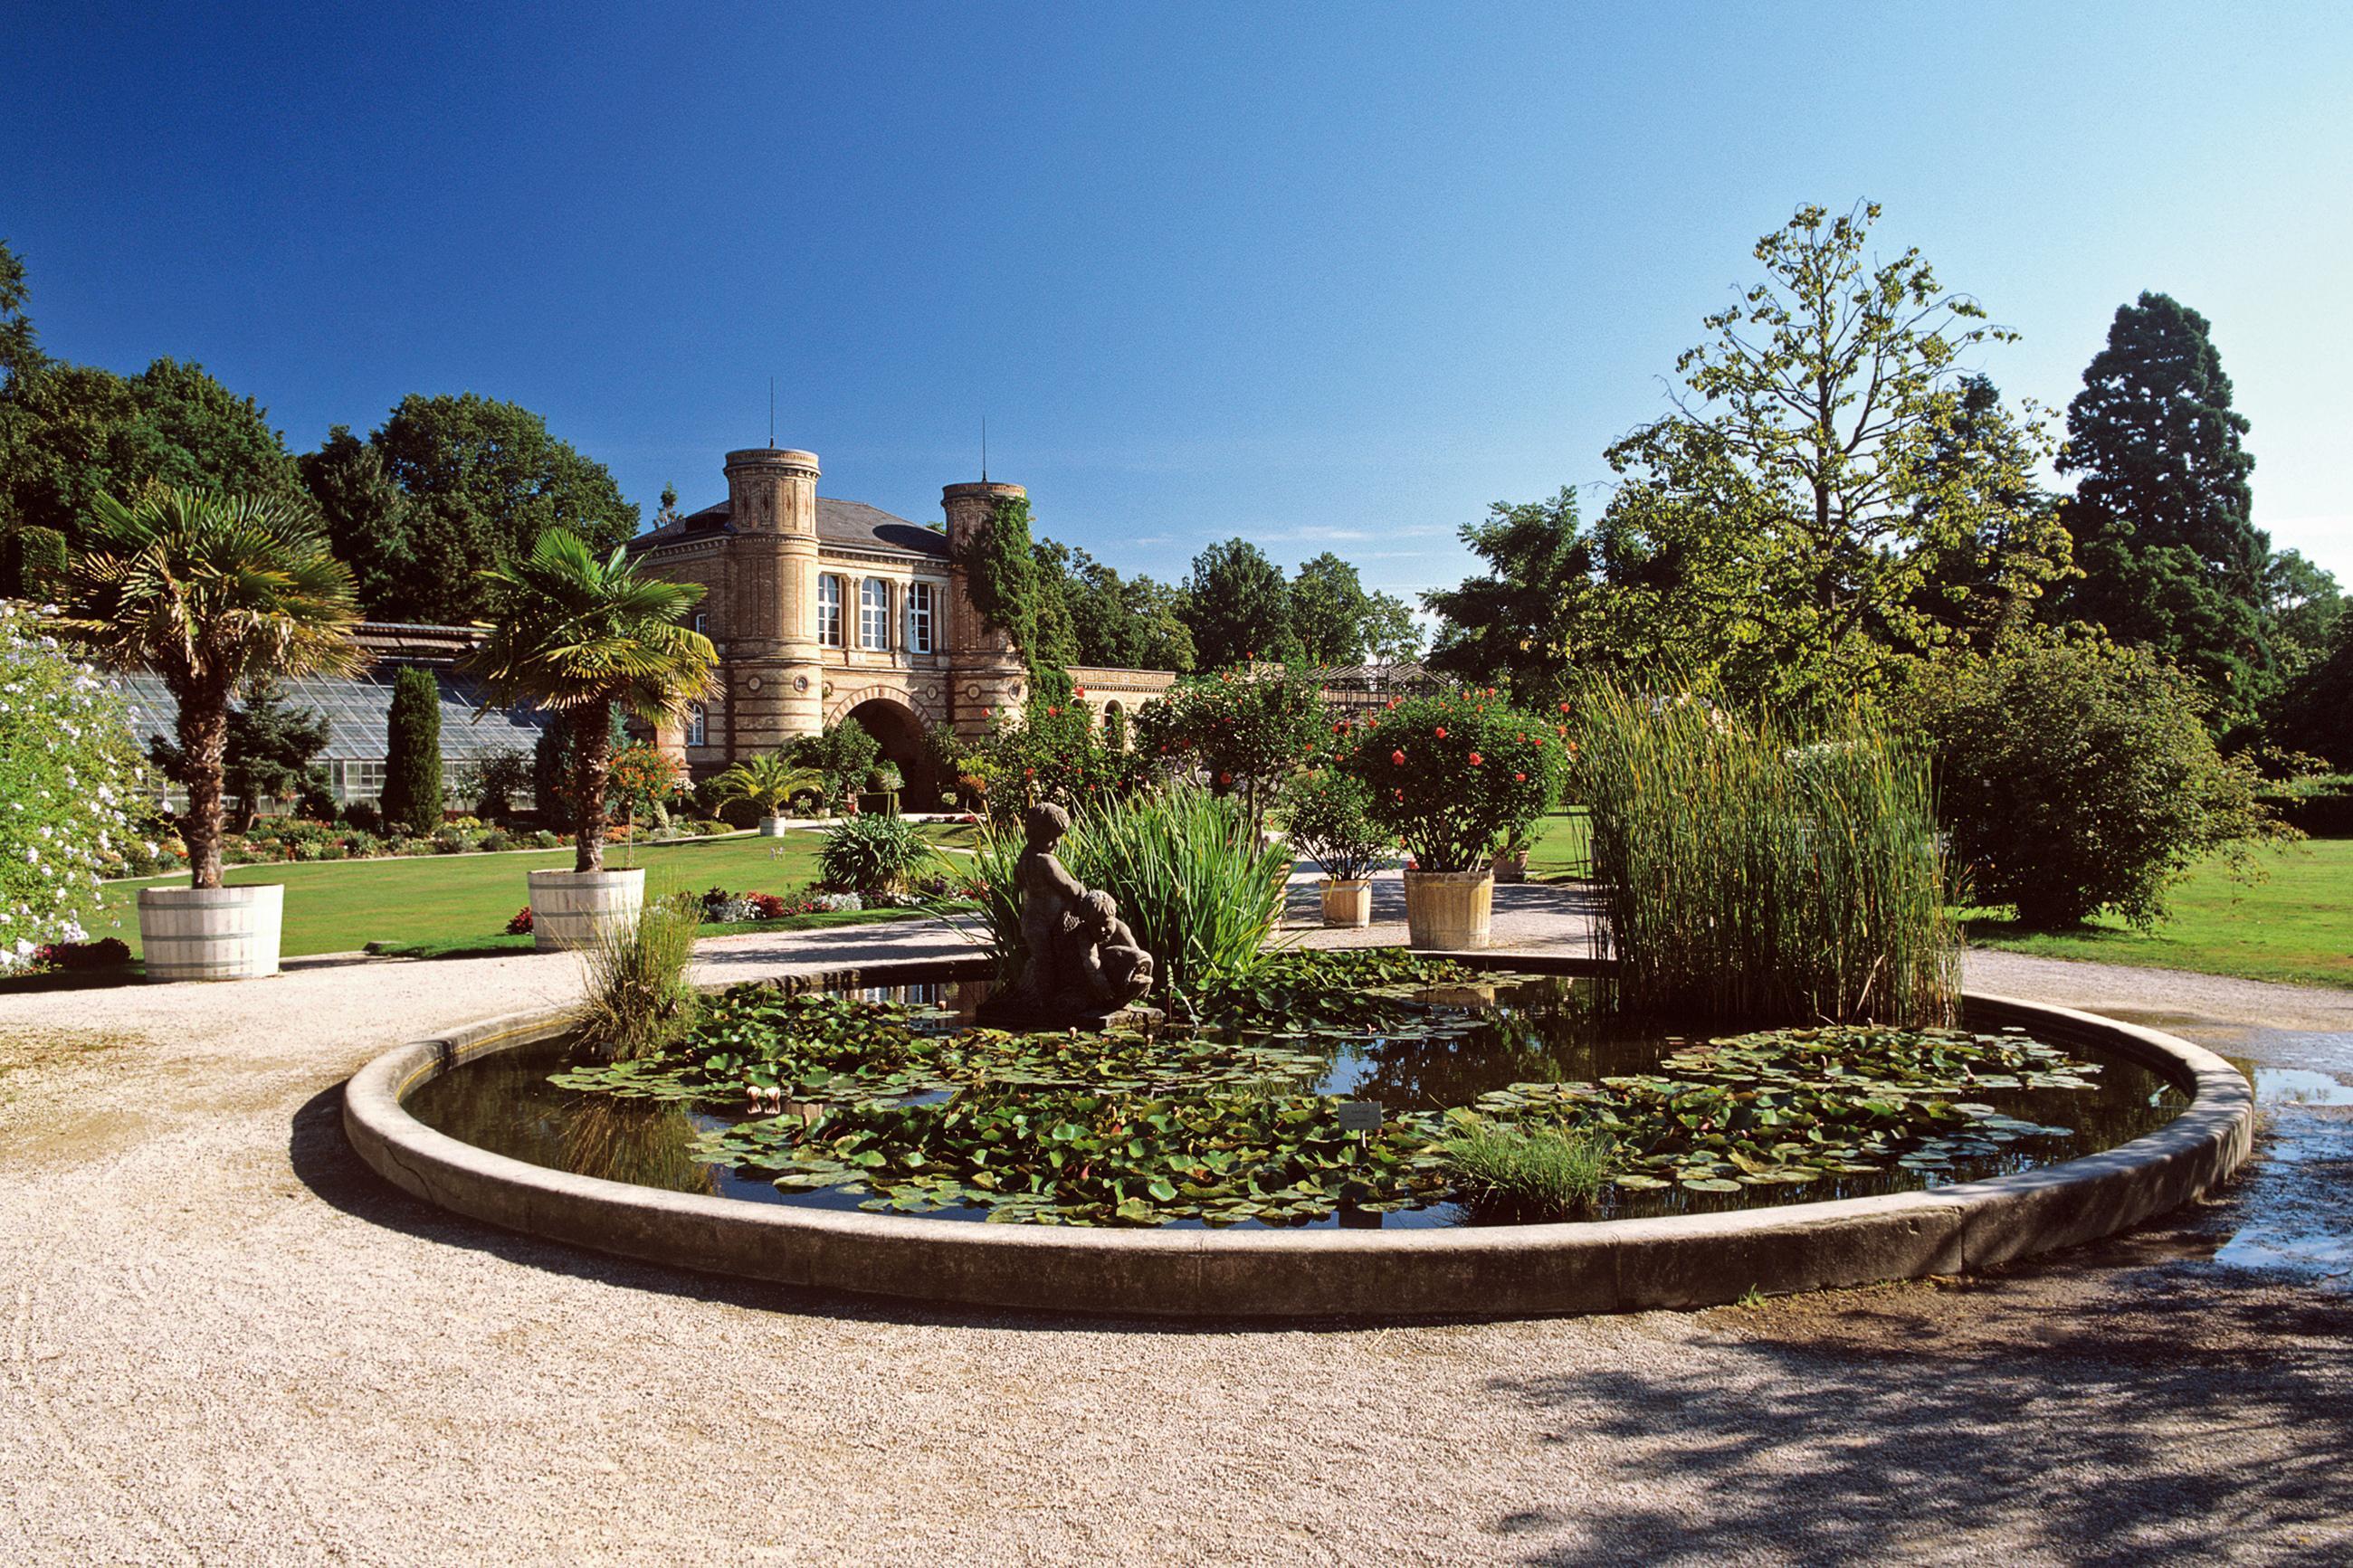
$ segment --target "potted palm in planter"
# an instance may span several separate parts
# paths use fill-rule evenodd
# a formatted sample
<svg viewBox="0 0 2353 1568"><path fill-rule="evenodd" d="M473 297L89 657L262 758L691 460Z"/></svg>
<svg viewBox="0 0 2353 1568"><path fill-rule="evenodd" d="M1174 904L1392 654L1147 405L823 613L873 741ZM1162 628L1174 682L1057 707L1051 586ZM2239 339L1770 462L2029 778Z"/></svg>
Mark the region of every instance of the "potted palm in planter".
<svg viewBox="0 0 2353 1568"><path fill-rule="evenodd" d="M1484 948L1491 939L1494 854L1515 826L1535 821L1555 798L1567 770L1567 746L1554 727L1476 691L1414 700L1344 728L1338 747L1345 770L1366 785L1374 820L1412 854L1405 878L1409 941L1413 947L1449 951Z"/></svg>
<svg viewBox="0 0 2353 1568"><path fill-rule="evenodd" d="M1287 828L1292 846L1316 862L1325 874L1321 888L1323 917L1325 926L1363 928L1370 924L1371 900L1370 875L1382 859L1392 838L1373 821L1368 790L1358 779L1335 769L1308 776L1293 786L1286 798Z"/></svg>
<svg viewBox="0 0 2353 1568"><path fill-rule="evenodd" d="M580 536L559 525L541 532L528 559L484 572L495 595L497 617L470 662L484 682L484 702L504 706L526 700L550 711L568 730L575 772L571 795L576 846L575 868L528 873L536 947L583 947L605 927L633 921L643 899L643 868L608 871L604 863L607 784L614 750L610 717L616 708L657 725L681 719L689 703L712 694L716 655L709 640L682 623L704 589L641 574L622 547L600 557Z"/></svg>
<svg viewBox="0 0 2353 1568"><path fill-rule="evenodd" d="M175 699L176 744L187 786L188 810L180 826L192 870L188 888L143 889L138 897L145 973L151 981L236 979L279 972L283 884L224 886L222 847L225 755L232 694L262 681L356 670L365 661L353 637L360 617L352 576L308 513L282 500L156 485L128 505L101 494L91 508L89 547L74 563L75 602L58 626L116 671L154 674Z"/></svg>
<svg viewBox="0 0 2353 1568"><path fill-rule="evenodd" d="M904 784L903 774L896 763L885 760L869 769L866 777L868 791L858 797L856 804L859 813L892 816L898 816L898 796Z"/></svg>
<svg viewBox="0 0 2353 1568"><path fill-rule="evenodd" d="M715 781L719 799L741 798L750 801L762 813L757 832L763 837L779 837L787 829L786 808L797 795L822 795L826 779L821 770L794 765L778 751L754 754L720 773Z"/></svg>

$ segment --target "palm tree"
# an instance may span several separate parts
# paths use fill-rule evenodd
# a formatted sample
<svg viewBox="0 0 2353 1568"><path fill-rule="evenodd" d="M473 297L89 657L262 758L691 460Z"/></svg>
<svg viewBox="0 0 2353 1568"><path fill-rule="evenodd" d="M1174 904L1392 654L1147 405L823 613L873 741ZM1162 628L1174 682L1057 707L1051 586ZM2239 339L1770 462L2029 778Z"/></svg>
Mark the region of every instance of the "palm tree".
<svg viewBox="0 0 2353 1568"><path fill-rule="evenodd" d="M570 729L574 752L577 872L602 870L607 786L612 754L609 712L616 706L651 723L681 718L690 703L709 694L715 685L716 653L707 638L681 623L704 593L702 586L641 575L623 546L600 558L582 537L558 525L541 532L528 559L482 572L496 596L500 616L470 662L484 680L486 702L507 705L527 700L551 711Z"/></svg>
<svg viewBox="0 0 2353 1568"><path fill-rule="evenodd" d="M766 817L779 816L794 795L806 792L823 797L827 780L820 769L795 766L779 751L756 753L730 767L715 779L721 798L743 798L754 802Z"/></svg>
<svg viewBox="0 0 2353 1568"><path fill-rule="evenodd" d="M195 889L222 887L223 773L231 694L253 684L309 675L353 673L367 661L353 637L360 618L351 572L332 554L327 537L309 510L281 500L155 484L127 506L106 494L96 497L89 522L90 544L73 563L74 601L58 626L115 670L154 674L177 703L176 736L187 779L188 812L182 824Z"/></svg>

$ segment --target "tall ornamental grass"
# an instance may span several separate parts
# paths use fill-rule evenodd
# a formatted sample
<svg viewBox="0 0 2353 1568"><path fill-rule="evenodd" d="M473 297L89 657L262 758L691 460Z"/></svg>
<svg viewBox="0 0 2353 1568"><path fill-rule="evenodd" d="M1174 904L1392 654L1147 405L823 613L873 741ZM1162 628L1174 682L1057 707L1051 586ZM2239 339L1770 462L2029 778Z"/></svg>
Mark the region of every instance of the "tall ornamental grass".
<svg viewBox="0 0 2353 1568"><path fill-rule="evenodd" d="M1945 905L1946 875L1927 757L1860 720L1831 730L1800 730L1767 718L1732 714L1695 693L1655 698L1600 684L1575 706L1576 788L1589 809L1605 937L1620 963L1619 1004L1636 1014L1701 1024L1874 1021L1913 1026L1950 1023L1957 1015L1959 950Z"/></svg>
<svg viewBox="0 0 2353 1568"><path fill-rule="evenodd" d="M606 922L580 951L586 993L575 1018L582 1040L612 1060L628 1060L659 1055L684 1036L699 1017L701 1002L689 976L701 915L699 901L685 893L646 902L632 921Z"/></svg>
<svg viewBox="0 0 2353 1568"><path fill-rule="evenodd" d="M1239 805L1187 784L1104 802L1082 812L1057 851L1065 867L1087 887L1109 892L1140 942L1156 959L1159 988L1189 996L1213 975L1240 975L1254 966L1279 918L1293 858L1285 849L1263 843ZM977 901L1002 983L1018 974L1026 959L1013 870L1024 846L1020 831L982 827L973 856L957 859L953 872Z"/></svg>

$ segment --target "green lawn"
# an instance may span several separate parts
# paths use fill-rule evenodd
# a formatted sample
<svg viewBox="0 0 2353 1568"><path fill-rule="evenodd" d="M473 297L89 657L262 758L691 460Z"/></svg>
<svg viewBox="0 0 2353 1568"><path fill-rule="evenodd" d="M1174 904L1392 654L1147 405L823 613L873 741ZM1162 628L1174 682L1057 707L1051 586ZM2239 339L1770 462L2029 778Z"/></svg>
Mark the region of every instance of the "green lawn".
<svg viewBox="0 0 2353 1568"><path fill-rule="evenodd" d="M573 850L555 850L243 866L229 869L228 883L281 882L286 886L282 952L287 956L352 951L373 942L414 944L436 952L482 947L528 900L527 871L571 867ZM786 893L806 888L816 879L820 833L798 829L777 838L739 836L654 846L608 846L608 867L644 866L649 894L723 887L731 891ZM107 884L103 896L108 909L91 925L92 935L119 935L139 952L134 889L144 886L186 885L185 875ZM922 830L934 844L969 844L971 828L930 824ZM119 914L121 928L107 924Z"/></svg>
<svg viewBox="0 0 2353 1568"><path fill-rule="evenodd" d="M1547 815L1538 825L1537 837L1530 855L1527 875L1532 881L1553 882L1582 879L1589 874L1589 818L1582 806Z"/></svg>
<svg viewBox="0 0 2353 1568"><path fill-rule="evenodd" d="M2353 839L2313 839L2259 857L2269 876L2253 887L2231 880L2218 864L2200 868L2175 889L2171 901L2175 917L2145 936L2108 919L2081 931L2058 934L2026 931L2011 921L1973 917L1966 921L1971 944L2052 957L2143 966L2168 967L2256 979L2353 989Z"/></svg>

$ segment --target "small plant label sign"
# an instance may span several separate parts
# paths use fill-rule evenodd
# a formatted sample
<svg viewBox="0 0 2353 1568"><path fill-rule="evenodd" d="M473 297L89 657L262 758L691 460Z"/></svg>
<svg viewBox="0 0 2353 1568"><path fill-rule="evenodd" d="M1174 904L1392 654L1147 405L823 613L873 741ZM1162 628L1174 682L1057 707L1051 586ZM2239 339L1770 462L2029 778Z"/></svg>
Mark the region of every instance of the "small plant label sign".
<svg viewBox="0 0 2353 1568"><path fill-rule="evenodd" d="M1383 1106L1377 1101L1341 1101L1337 1107L1338 1125L1343 1131L1370 1132L1378 1129L1383 1121Z"/></svg>

